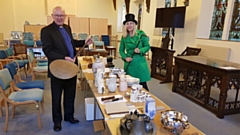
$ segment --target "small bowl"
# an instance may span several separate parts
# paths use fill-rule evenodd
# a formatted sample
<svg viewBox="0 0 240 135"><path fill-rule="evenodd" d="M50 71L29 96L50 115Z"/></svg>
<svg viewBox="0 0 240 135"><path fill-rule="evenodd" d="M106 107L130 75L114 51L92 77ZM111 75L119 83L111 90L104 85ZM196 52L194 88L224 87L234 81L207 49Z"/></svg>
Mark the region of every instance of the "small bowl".
<svg viewBox="0 0 240 135"><path fill-rule="evenodd" d="M126 81L132 83L133 82L137 82L138 81L137 78L132 78L134 77L129 78L131 77L126 77Z"/></svg>
<svg viewBox="0 0 240 135"><path fill-rule="evenodd" d="M142 90L143 86L139 84L134 84L130 87L137 87L137 90Z"/></svg>
<svg viewBox="0 0 240 135"><path fill-rule="evenodd" d="M117 73L118 77L122 77L121 76L126 74L126 72L119 72Z"/></svg>

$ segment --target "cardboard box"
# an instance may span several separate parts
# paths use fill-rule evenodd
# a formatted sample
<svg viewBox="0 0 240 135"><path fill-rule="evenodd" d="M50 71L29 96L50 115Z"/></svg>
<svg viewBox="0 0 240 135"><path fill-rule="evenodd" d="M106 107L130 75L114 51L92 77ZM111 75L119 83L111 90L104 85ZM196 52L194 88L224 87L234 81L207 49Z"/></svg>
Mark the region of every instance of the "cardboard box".
<svg viewBox="0 0 240 135"><path fill-rule="evenodd" d="M100 131L105 129L104 125L104 121L102 120L95 120L94 122L93 120L94 132Z"/></svg>
<svg viewBox="0 0 240 135"><path fill-rule="evenodd" d="M92 98L85 98L85 113L86 119L87 121L92 120L94 120L94 99Z"/></svg>
<svg viewBox="0 0 240 135"><path fill-rule="evenodd" d="M96 116L95 117L96 121L97 120L103 119L103 116L101 111L97 103L95 103L96 105L96 111L95 113L94 102L94 98L85 98L85 112L86 120L89 121L94 120L94 112Z"/></svg>

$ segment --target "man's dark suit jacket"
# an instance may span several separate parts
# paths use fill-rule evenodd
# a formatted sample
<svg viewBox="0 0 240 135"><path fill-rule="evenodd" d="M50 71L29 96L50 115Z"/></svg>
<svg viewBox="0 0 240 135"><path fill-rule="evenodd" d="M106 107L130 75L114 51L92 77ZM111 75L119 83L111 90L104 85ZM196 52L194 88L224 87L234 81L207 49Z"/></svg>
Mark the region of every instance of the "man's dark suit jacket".
<svg viewBox="0 0 240 135"><path fill-rule="evenodd" d="M67 46L63 37L59 29L59 26L55 23L54 22L49 25L41 29L41 40L43 44L43 51L48 59L48 77L53 77L49 69L49 64L53 61L57 59L65 59L66 56L70 56ZM64 24L63 27L65 28L69 35L70 36L74 51L74 55L76 55L76 51L75 47L81 47L84 45L85 41L83 40L74 40L72 36L71 28L67 25ZM75 62L77 65L77 58Z"/></svg>

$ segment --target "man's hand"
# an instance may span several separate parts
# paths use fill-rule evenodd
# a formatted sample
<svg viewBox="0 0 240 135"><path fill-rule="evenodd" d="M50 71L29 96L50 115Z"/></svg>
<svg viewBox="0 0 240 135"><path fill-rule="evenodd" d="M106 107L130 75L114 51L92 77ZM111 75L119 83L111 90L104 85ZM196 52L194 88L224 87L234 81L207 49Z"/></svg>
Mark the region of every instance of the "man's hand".
<svg viewBox="0 0 240 135"><path fill-rule="evenodd" d="M85 44L89 45L93 43L92 38L90 35L85 41Z"/></svg>
<svg viewBox="0 0 240 135"><path fill-rule="evenodd" d="M124 59L128 62L132 61L132 58L128 57Z"/></svg>
<svg viewBox="0 0 240 135"><path fill-rule="evenodd" d="M139 48L135 48L134 52L136 53L140 53L140 49Z"/></svg>
<svg viewBox="0 0 240 135"><path fill-rule="evenodd" d="M65 60L72 62L75 62L75 56L73 60L71 57L65 57Z"/></svg>

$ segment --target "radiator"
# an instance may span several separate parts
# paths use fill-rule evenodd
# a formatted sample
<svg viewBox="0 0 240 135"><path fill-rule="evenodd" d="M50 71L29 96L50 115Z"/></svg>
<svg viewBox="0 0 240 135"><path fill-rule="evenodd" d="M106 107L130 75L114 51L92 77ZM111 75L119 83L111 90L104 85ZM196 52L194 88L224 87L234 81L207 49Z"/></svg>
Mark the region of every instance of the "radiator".
<svg viewBox="0 0 240 135"><path fill-rule="evenodd" d="M229 61L230 57L230 55L231 49L226 47L212 46L206 45L202 45L198 44L197 47L202 49L201 50L201 51L199 55L202 56L213 58L222 60Z"/></svg>

